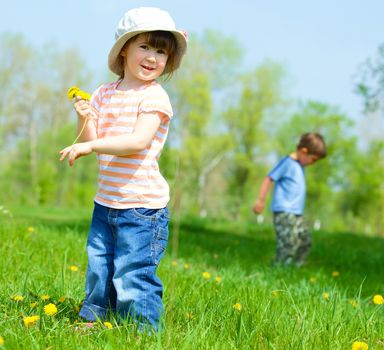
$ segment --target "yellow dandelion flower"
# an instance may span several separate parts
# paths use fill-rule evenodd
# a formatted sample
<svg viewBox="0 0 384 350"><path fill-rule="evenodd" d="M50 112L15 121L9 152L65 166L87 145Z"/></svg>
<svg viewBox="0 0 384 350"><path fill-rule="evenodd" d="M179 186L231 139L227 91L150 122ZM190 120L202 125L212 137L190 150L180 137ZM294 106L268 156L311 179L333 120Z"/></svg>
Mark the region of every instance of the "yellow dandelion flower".
<svg viewBox="0 0 384 350"><path fill-rule="evenodd" d="M316 278L314 277L310 277L309 282L313 284L314 283L316 282Z"/></svg>
<svg viewBox="0 0 384 350"><path fill-rule="evenodd" d="M62 296L57 300L61 303L63 303L66 299L66 297L64 296Z"/></svg>
<svg viewBox="0 0 384 350"><path fill-rule="evenodd" d="M172 263L172 266L176 267L178 265L177 261L173 260L175 261L172 261L171 265Z"/></svg>
<svg viewBox="0 0 384 350"><path fill-rule="evenodd" d="M50 299L50 296L45 294L41 296L41 300L44 301L46 301Z"/></svg>
<svg viewBox="0 0 384 350"><path fill-rule="evenodd" d="M355 300L352 299L348 301L350 305L354 308L356 308L358 306L358 302Z"/></svg>
<svg viewBox="0 0 384 350"><path fill-rule="evenodd" d="M70 265L70 270L73 272L77 272L78 271L78 267L76 265L72 265L71 267Z"/></svg>
<svg viewBox="0 0 384 350"><path fill-rule="evenodd" d="M375 295L373 298L373 303L377 305L380 305L384 303L384 299L382 295L378 294L379 295Z"/></svg>
<svg viewBox="0 0 384 350"><path fill-rule="evenodd" d="M108 323L107 321L103 323L106 328L108 329L112 329L113 327L113 326L109 321Z"/></svg>
<svg viewBox="0 0 384 350"><path fill-rule="evenodd" d="M333 271L332 273L332 277L334 277L335 278L340 276L340 273L337 271Z"/></svg>
<svg viewBox="0 0 384 350"><path fill-rule="evenodd" d="M38 306L38 302L36 301L31 303L30 304L31 309L32 308L36 308Z"/></svg>
<svg viewBox="0 0 384 350"><path fill-rule="evenodd" d="M193 313L192 312L188 312L186 313L186 317L188 320L192 320L194 317Z"/></svg>
<svg viewBox="0 0 384 350"><path fill-rule="evenodd" d="M329 301L330 297L330 293L328 292L323 292L322 295L325 300Z"/></svg>
<svg viewBox="0 0 384 350"><path fill-rule="evenodd" d="M275 290L274 289L271 293L272 296L274 297L278 297L279 293L279 291Z"/></svg>
<svg viewBox="0 0 384 350"><path fill-rule="evenodd" d="M27 327L31 327L35 325L40 318L40 317L36 315L34 316L28 316L23 318L24 325Z"/></svg>
<svg viewBox="0 0 384 350"><path fill-rule="evenodd" d="M85 100L89 100L91 96L90 94L84 91L80 90L77 86L72 86L67 92L67 96L70 101L74 98L77 97L79 97Z"/></svg>
<svg viewBox="0 0 384 350"><path fill-rule="evenodd" d="M184 269L190 269L190 264L186 263L184 265Z"/></svg>
<svg viewBox="0 0 384 350"><path fill-rule="evenodd" d="M5 342L3 337L1 335L0 338L0 346L4 344L4 342Z"/></svg>
<svg viewBox="0 0 384 350"><path fill-rule="evenodd" d="M11 297L11 299L17 302L23 301L24 300L24 296L20 295L15 295Z"/></svg>
<svg viewBox="0 0 384 350"><path fill-rule="evenodd" d="M211 274L210 273L206 271L207 272L203 272L203 274L202 274L204 279L210 279L211 278Z"/></svg>
<svg viewBox="0 0 384 350"><path fill-rule="evenodd" d="M234 309L238 311L241 311L242 307L243 306L239 303L235 303L233 306Z"/></svg>
<svg viewBox="0 0 384 350"><path fill-rule="evenodd" d="M58 311L58 310L55 304L51 303L44 306L44 311L46 315L50 316L54 316Z"/></svg>
<svg viewBox="0 0 384 350"><path fill-rule="evenodd" d="M34 227L30 226L27 228L27 232L29 233L33 233L35 231Z"/></svg>
<svg viewBox="0 0 384 350"><path fill-rule="evenodd" d="M217 284L220 284L222 281L222 277L218 276L214 278L216 279L215 280Z"/></svg>
<svg viewBox="0 0 384 350"><path fill-rule="evenodd" d="M364 342L356 341L352 344L352 350L368 350L368 344Z"/></svg>

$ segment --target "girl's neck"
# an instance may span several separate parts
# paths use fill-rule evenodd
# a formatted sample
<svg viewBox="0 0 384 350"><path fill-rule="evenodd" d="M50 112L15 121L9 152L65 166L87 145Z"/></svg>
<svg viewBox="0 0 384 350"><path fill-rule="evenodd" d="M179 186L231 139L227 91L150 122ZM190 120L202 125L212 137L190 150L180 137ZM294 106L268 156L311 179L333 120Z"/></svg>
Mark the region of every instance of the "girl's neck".
<svg viewBox="0 0 384 350"><path fill-rule="evenodd" d="M138 90L142 88L151 84L152 84L153 80L148 81L138 80L130 80L122 78L118 83L116 88L119 90L125 91L130 90Z"/></svg>

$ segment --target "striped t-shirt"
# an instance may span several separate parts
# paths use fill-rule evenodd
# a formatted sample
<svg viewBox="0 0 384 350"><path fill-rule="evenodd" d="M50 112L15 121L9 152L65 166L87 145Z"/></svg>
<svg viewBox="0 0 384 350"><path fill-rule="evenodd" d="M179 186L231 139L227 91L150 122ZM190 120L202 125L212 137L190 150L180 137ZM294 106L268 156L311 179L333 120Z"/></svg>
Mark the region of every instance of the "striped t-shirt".
<svg viewBox="0 0 384 350"><path fill-rule="evenodd" d="M125 91L116 89L120 81L103 85L94 92L91 102L96 115L95 122L98 138L126 134L128 138L133 131L137 120L142 112L158 112L162 114L161 124L150 144L141 152L124 156L118 156L99 153L97 156L99 164L98 190L94 201L110 208L122 209L143 207L148 208L162 208L166 206L169 200L169 186L159 171L158 160L167 137L169 124L173 114L168 95L162 87L155 81L137 90L133 89Z"/></svg>

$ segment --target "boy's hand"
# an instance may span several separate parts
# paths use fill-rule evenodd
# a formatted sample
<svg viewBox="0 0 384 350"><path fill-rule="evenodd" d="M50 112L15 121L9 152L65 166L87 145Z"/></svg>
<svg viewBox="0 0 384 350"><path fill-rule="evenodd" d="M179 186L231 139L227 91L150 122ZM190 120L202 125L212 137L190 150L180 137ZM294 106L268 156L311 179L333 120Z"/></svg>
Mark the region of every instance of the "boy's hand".
<svg viewBox="0 0 384 350"><path fill-rule="evenodd" d="M255 214L261 214L264 208L265 204L265 202L259 199L255 202L255 203L252 209Z"/></svg>
<svg viewBox="0 0 384 350"><path fill-rule="evenodd" d="M90 102L89 100L85 100L80 97L76 97L75 104L74 102L74 107L79 117L84 118L91 117L91 107Z"/></svg>
<svg viewBox="0 0 384 350"><path fill-rule="evenodd" d="M60 161L63 161L67 156L70 167L71 166L73 166L75 160L81 156L85 156L93 152L93 150L90 142L86 142L82 143L78 143L71 146L69 146L60 151Z"/></svg>

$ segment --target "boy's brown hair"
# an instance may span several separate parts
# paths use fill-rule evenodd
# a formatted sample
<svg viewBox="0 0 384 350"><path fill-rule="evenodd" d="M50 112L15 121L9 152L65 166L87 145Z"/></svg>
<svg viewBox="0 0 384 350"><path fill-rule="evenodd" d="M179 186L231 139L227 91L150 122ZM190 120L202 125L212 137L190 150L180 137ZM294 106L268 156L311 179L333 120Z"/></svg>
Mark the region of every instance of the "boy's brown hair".
<svg viewBox="0 0 384 350"><path fill-rule="evenodd" d="M326 145L323 136L317 133L309 132L302 135L301 136L299 143L297 146L297 150L304 148L308 149L308 154L314 155L318 157L320 158L318 159L325 158L327 154Z"/></svg>

